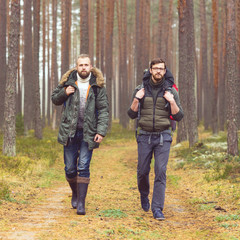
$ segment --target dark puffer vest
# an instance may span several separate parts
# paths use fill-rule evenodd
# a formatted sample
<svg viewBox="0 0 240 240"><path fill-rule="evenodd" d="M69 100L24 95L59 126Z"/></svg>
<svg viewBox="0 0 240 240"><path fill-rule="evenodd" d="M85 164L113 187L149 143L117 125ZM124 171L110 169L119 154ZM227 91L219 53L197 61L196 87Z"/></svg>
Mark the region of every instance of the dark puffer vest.
<svg viewBox="0 0 240 240"><path fill-rule="evenodd" d="M145 86L145 96L141 104L141 110L140 115L139 126L142 130L150 132L160 132L170 128L170 111L169 107L166 106L167 102L163 97L165 91L165 87L161 88L155 100L154 99L152 95L151 87L148 82Z"/></svg>
<svg viewBox="0 0 240 240"><path fill-rule="evenodd" d="M171 124L170 119L171 112L170 105L163 96L166 90L171 92L174 96L175 101L179 108L179 112L172 116L174 120L179 121L183 118L183 111L180 103L178 94L175 88L172 87L173 83L174 83L172 74L168 69L165 75L164 81L161 87L158 92L157 96L154 101L154 98L152 92L152 87L150 83L151 75L150 73L145 74L143 80L143 84L138 86L135 90L133 94L133 98L140 89L144 86L145 92L145 96L140 102L140 112L139 127L143 130L149 132L161 132L170 128ZM128 113L129 117L133 119L138 117L138 112L134 112L130 107Z"/></svg>

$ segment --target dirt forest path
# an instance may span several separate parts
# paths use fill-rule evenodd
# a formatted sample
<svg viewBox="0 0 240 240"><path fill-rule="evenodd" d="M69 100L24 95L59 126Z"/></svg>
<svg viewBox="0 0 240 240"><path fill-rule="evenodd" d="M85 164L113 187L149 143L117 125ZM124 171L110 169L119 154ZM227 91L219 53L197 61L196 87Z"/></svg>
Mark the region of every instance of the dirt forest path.
<svg viewBox="0 0 240 240"><path fill-rule="evenodd" d="M214 221L214 213L210 212L198 211L188 203L194 189L188 189L186 176L185 186L181 187L177 187L168 181L167 185L165 207L164 212L166 219L165 221L158 221L153 219L151 211L145 213L141 208L136 182L136 169L137 161L136 142L132 141L115 146L103 146L94 152L91 168L91 180L88 191L86 208L87 214L84 216L78 216L75 210L70 207L70 190L66 182L60 183L49 189L45 189L40 199L34 199L32 203L14 210L10 208L6 209L4 213L5 222L9 227L0 230L0 239L15 239L20 240L25 239L29 240L34 239L44 240L49 239L116 239L228 239ZM169 166L168 171L168 175L173 177L173 171ZM151 184L153 181L153 168L151 171Z"/></svg>

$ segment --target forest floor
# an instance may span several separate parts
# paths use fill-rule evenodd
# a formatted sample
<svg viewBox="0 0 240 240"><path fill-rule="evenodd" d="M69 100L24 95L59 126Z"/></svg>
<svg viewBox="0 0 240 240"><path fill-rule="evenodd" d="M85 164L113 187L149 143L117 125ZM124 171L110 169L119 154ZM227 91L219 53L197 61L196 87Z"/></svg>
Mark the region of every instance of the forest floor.
<svg viewBox="0 0 240 240"><path fill-rule="evenodd" d="M240 239L240 206L239 202L229 200L228 195L220 187L224 182L207 182L204 178L204 169L176 168L176 161L182 161L176 157L176 147L172 146L168 167L166 196L164 212L166 220L158 221L153 218L151 211L146 213L141 208L136 178L137 156L137 148L136 141L132 138L118 141L108 141L94 152L91 164L91 178L86 203L86 216L80 216L76 214L76 210L71 208L71 194L69 186L62 176L47 187L25 187L24 183L16 184L15 195L17 199L17 192L25 191L25 201L3 201L0 205L0 239L34 240L73 239L154 239L230 239L235 240ZM64 176L61 151L57 163L53 167ZM151 187L153 184L154 172L152 166L150 178ZM226 184L231 187L235 184L230 184L225 180ZM151 188L150 199L152 192Z"/></svg>

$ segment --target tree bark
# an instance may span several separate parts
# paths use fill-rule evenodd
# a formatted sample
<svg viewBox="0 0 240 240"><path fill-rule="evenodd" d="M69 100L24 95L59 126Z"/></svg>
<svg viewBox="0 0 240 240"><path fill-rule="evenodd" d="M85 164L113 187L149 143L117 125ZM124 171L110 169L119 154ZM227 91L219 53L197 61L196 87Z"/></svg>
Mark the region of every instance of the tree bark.
<svg viewBox="0 0 240 240"><path fill-rule="evenodd" d="M212 0L212 7L213 27L213 74L214 80L213 78L214 86L214 92L213 105L212 124L213 134L217 134L218 132L218 80L219 76L218 71L219 71L219 67L218 60L219 62L218 51L218 0Z"/></svg>
<svg viewBox="0 0 240 240"><path fill-rule="evenodd" d="M1 5L0 12L0 64L1 68L0 75L0 85L1 83L0 94L1 98L2 98L0 102L0 112L3 113L4 111L5 94L6 82L6 71L7 67L6 62L6 29L7 21L6 14L7 16L6 0L0 0L0 7ZM0 128L2 127L4 118L3 114L1 114L0 117Z"/></svg>
<svg viewBox="0 0 240 240"><path fill-rule="evenodd" d="M32 11L31 9L32 5L32 1L30 0L24 0L24 60L23 64L24 84L24 134L26 135L28 134L28 130L32 128L33 118L33 113L34 111L32 102L33 102L34 97L33 93L34 91L33 76L32 46Z"/></svg>
<svg viewBox="0 0 240 240"><path fill-rule="evenodd" d="M208 35L206 19L206 9L205 0L201 0L200 3L200 27L201 25L200 32L200 47L199 68L199 78L197 91L198 95L198 120L201 121L203 117L204 121L205 119L205 114L208 110L208 104L206 92L208 87L208 42L207 44L208 39Z"/></svg>
<svg viewBox="0 0 240 240"><path fill-rule="evenodd" d="M227 76L226 75L226 22L227 6L227 2L222 0L221 5L221 20L222 22L221 27L221 31L220 44L221 42L220 49L220 57L220 61L219 66L220 64L219 75L219 111L218 115L219 121L219 130L224 131L224 126L226 122L226 108L227 104L226 97L225 91L226 93L226 85L225 80Z"/></svg>
<svg viewBox="0 0 240 240"><path fill-rule="evenodd" d="M107 15L106 32L106 40L105 51L106 75L106 85L109 103L109 129L111 129L112 117L112 75L113 47L113 31L114 13L114 9L115 1L113 0L111 1L107 1L107 12L106 17Z"/></svg>
<svg viewBox="0 0 240 240"><path fill-rule="evenodd" d="M188 116L187 103L187 89L186 84L187 74L186 76L187 70L187 18L187 14L186 16L187 9L186 0L178 0L178 4L179 24L179 80L178 84L179 88L179 96L181 100L181 104L183 108L185 116L184 117L179 123L178 125L177 140L178 143L187 140L187 120Z"/></svg>
<svg viewBox="0 0 240 240"><path fill-rule="evenodd" d="M83 54L89 54L89 29L88 24L89 26L88 19L88 1L86 0L80 0L80 53Z"/></svg>
<svg viewBox="0 0 240 240"><path fill-rule="evenodd" d="M197 106L196 107L195 88L195 46L194 25L194 17L193 4L193 0L188 0L186 1L187 9L187 20L188 18L187 25L187 77L184 82L187 82L187 110L188 114L187 123L188 128L189 146L191 147L198 141L197 110L196 112Z"/></svg>
<svg viewBox="0 0 240 240"><path fill-rule="evenodd" d="M17 75L18 63L18 59L15 54L18 53L19 49L20 22L20 5L19 0L11 0L11 14L9 38L8 64L7 76L6 93L5 103L4 120L4 131L3 150L3 154L10 156L16 156L16 129L15 125L16 121L16 85Z"/></svg>
<svg viewBox="0 0 240 240"><path fill-rule="evenodd" d="M46 0L42 0L42 46L43 50L42 74L42 126L45 127L46 121L45 123L46 119L45 117L46 115L45 113L46 109L46 103L45 105L46 98L46 93L45 89L46 85L46 69L45 71L46 65Z"/></svg>
<svg viewBox="0 0 240 240"><path fill-rule="evenodd" d="M237 77L236 72L236 62L237 58L236 53L236 35L235 31L236 27L235 16L235 0L228 0L227 5L227 85L228 101L227 126L227 133L228 153L234 156L239 155L238 144L238 138L237 115L237 106L239 103L239 99L237 99L237 91L240 91L236 87Z"/></svg>
<svg viewBox="0 0 240 240"><path fill-rule="evenodd" d="M42 129L41 110L40 98L39 79L39 50L40 30L40 0L36 0L33 2L34 16L34 27L33 56L33 60L34 80L34 86L35 90L34 97L35 108L34 106L35 111L35 115L34 118L35 122L34 126L35 130L35 137L39 139L42 139Z"/></svg>
<svg viewBox="0 0 240 240"><path fill-rule="evenodd" d="M52 35L52 57L51 62L52 60L51 69L51 79L52 89L56 88L58 84L58 74L57 55L57 43L56 45L57 39L57 0L52 0L52 14L53 18ZM53 119L52 126L53 129L55 129L57 125L60 120L60 116L61 108L60 106L55 106L54 104L52 113L56 115L55 116Z"/></svg>

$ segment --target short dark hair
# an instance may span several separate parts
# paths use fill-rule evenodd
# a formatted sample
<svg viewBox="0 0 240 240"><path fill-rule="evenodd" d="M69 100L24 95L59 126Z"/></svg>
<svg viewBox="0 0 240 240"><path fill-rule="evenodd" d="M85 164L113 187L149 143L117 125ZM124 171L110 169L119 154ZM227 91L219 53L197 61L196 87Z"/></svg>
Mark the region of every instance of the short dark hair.
<svg viewBox="0 0 240 240"><path fill-rule="evenodd" d="M166 70L166 65L165 61L159 58L156 58L152 60L150 64L150 69L152 69L152 66L159 63L164 63L164 67Z"/></svg>
<svg viewBox="0 0 240 240"><path fill-rule="evenodd" d="M83 58L89 58L91 64L91 59L89 55L90 54L81 54L77 57L76 64L78 61L78 59Z"/></svg>

